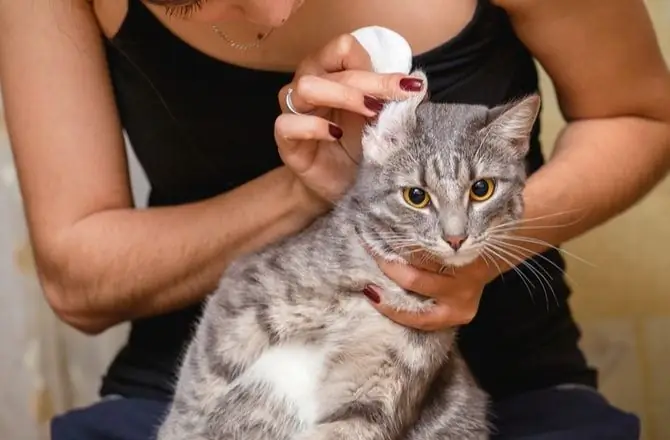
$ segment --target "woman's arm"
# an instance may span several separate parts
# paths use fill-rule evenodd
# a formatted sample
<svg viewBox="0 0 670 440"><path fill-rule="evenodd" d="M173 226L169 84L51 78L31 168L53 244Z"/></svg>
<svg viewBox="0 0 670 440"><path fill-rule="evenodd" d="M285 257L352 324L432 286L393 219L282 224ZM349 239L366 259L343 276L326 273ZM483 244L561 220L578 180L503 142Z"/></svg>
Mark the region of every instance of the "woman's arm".
<svg viewBox="0 0 670 440"><path fill-rule="evenodd" d="M617 215L638 201L666 175L670 166L670 74L659 48L644 2L639 0L497 0L508 12L518 35L546 70L555 85L560 106L568 123L562 132L548 163L530 178L526 194L528 219L549 216L542 221L532 221L532 225L552 225L557 227L526 230L518 233L556 245L568 241ZM544 250L542 246L536 246L534 251Z"/></svg>
<svg viewBox="0 0 670 440"><path fill-rule="evenodd" d="M99 31L89 6L84 0L0 1L0 75L9 131L25 203L26 212L40 277L47 299L57 314L66 322L87 333L97 333L121 321L176 309L198 301L214 288L222 270L232 257L303 228L315 215L312 202L298 190L292 173L285 168L279 168L234 191L207 201L184 206L133 210L121 130L106 68Z"/></svg>

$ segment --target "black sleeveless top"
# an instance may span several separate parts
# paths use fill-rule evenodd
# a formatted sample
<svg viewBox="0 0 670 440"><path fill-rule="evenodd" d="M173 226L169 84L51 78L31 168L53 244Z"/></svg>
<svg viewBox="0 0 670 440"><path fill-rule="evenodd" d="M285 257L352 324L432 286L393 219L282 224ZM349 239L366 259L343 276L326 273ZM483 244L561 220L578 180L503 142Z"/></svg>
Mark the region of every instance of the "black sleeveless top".
<svg viewBox="0 0 670 440"><path fill-rule="evenodd" d="M221 62L194 49L166 29L139 0L129 0L129 11L117 35L106 43L108 62L122 124L150 183L149 206L173 205L204 199L232 189L280 165L273 134L274 120L280 111L276 96L280 88L291 80L292 74L255 70ZM596 375L587 365L577 346L579 331L572 318L567 301L569 290L558 268L564 268L564 262L557 252L551 251L543 255L557 267L538 257L533 264L542 265L552 281L556 299L547 298L537 281L531 295L520 277L511 271L485 288L477 318L461 330L459 344L473 372L484 388L496 399L524 390L567 382L595 385ZM456 37L436 48L414 57L414 64L425 69L429 77L431 100L496 105L538 90L537 72L531 55L515 36L505 12L484 0L479 0L473 19ZM133 321L128 342L116 357L103 380L101 393L160 399L170 399L179 360L200 311L201 304L177 312ZM535 128L527 161L531 173L544 164L538 136L539 122ZM534 279L534 275L526 270L527 277Z"/></svg>

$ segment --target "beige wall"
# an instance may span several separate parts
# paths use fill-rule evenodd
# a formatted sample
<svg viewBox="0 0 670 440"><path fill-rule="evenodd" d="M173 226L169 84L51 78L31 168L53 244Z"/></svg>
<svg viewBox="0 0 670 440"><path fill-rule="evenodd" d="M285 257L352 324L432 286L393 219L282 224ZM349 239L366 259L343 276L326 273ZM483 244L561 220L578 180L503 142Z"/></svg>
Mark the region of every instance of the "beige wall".
<svg viewBox="0 0 670 440"><path fill-rule="evenodd" d="M670 246L670 178L666 180L638 205L623 215L592 232L566 245L566 249L593 264L588 265L567 256L568 269L575 291L572 301L575 313L584 333L583 346L590 361L599 367L603 391L615 403L642 416L645 440L670 440L670 381L667 376L670 371L670 257L667 253ZM545 145L547 152L551 151L552 141L563 123L557 111L552 86L543 75L542 84L546 108L543 116ZM649 0L648 3L666 59L670 61L670 0Z"/></svg>

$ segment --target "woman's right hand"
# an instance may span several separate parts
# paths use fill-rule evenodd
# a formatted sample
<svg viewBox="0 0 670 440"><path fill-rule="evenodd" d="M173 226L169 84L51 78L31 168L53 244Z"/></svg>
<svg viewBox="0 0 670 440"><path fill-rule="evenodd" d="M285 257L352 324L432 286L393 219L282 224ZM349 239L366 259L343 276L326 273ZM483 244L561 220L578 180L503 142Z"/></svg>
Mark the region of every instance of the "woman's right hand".
<svg viewBox="0 0 670 440"><path fill-rule="evenodd" d="M328 205L338 199L353 181L361 154L361 134L367 119L375 117L386 100L406 98L419 91L425 86L419 79L401 74L374 74L368 53L353 36L346 34L334 39L321 50L304 60L298 67L292 82L282 88L279 94L279 102L283 112L276 120L275 137L281 157L285 165L294 172L301 190L305 189L319 201ZM291 91L290 102L299 114L295 114L288 108L286 96Z"/></svg>

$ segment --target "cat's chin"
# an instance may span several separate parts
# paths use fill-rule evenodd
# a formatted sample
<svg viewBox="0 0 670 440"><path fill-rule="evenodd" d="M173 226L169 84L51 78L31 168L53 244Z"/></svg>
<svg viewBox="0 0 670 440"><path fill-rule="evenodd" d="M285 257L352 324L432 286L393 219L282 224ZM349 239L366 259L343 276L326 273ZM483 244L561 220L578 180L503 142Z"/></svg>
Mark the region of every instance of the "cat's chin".
<svg viewBox="0 0 670 440"><path fill-rule="evenodd" d="M475 249L460 253L456 253L451 255L444 258L445 265L447 265L455 267L459 267L467 265L475 261L479 256L479 252Z"/></svg>

